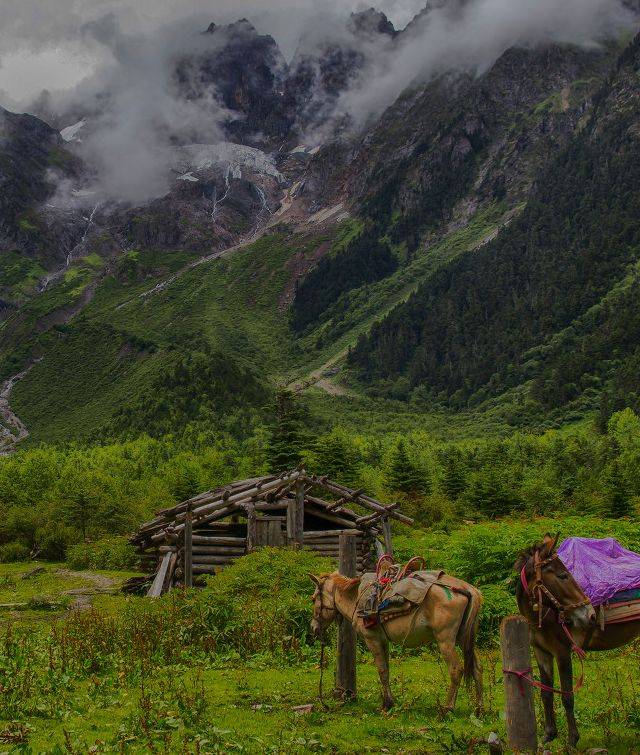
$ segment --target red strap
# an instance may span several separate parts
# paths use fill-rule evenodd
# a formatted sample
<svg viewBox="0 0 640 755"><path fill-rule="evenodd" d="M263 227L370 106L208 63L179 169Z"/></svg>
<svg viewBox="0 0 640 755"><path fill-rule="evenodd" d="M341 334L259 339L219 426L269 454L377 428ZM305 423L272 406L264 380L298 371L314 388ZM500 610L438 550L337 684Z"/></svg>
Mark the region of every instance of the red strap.
<svg viewBox="0 0 640 755"><path fill-rule="evenodd" d="M560 621L561 626L565 634L571 643L571 648L576 654L581 661L586 657L586 653L576 642L566 624L564 621Z"/></svg>
<svg viewBox="0 0 640 755"><path fill-rule="evenodd" d="M525 563L522 568L520 574L520 576L521 582L526 594L528 594L529 590L528 582L526 576L525 572L526 568L526 560Z"/></svg>
<svg viewBox="0 0 640 755"><path fill-rule="evenodd" d="M581 674L575 686L570 691L566 691L552 687L541 682L530 676L532 669L530 668L520 671L508 669L503 669L503 673L513 675L518 678L521 695L524 696L524 683L525 681L531 685L543 691L555 693L565 696L571 696L583 686L584 682L584 670L582 658L579 656L581 667Z"/></svg>

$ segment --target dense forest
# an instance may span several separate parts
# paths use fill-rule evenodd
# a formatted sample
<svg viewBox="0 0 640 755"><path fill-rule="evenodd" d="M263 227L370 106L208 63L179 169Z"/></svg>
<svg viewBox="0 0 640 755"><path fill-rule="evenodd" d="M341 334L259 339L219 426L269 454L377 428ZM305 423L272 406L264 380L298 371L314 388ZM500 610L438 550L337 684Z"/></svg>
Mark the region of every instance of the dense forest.
<svg viewBox="0 0 640 755"><path fill-rule="evenodd" d="M552 406L568 401L574 394L604 379L632 355L638 341L637 314L634 308L636 266L640 251L640 142L637 137L640 46L638 38L625 54L614 77L598 97L588 123L538 178L523 214L493 242L435 273L410 299L373 327L369 336L362 336L350 356L350 363L365 382L407 378L411 386L425 384L434 395L442 394L464 400L495 394L529 378L538 376L537 394ZM567 328L573 328L573 338L565 338ZM561 349L552 338L561 339ZM550 390L539 388L548 382Z"/></svg>
<svg viewBox="0 0 640 755"><path fill-rule="evenodd" d="M345 248L323 258L317 266L297 285L295 296L291 310L291 321L293 329L301 333L309 324L317 322L324 312L345 293L360 286L377 281L390 275L397 269L398 262L388 245L378 239L375 228L370 226L350 241Z"/></svg>
<svg viewBox="0 0 640 755"><path fill-rule="evenodd" d="M384 435L357 434L338 427L318 435L310 435L303 409L290 394L280 397L270 426L258 425L243 439L192 424L179 434L156 439L145 437L93 447L62 448L42 446L0 460L0 495L6 509L0 529L0 560L16 560L34 557L63 559L69 547L92 540L101 553L100 540L128 533L157 510L218 485L267 472L278 471L303 463L310 471L329 475L386 501L401 500L420 525L448 531L464 519L491 519L512 515L545 516L559 513L619 518L634 514L640 499L640 482L636 473L640 460L640 419L629 408L612 416L604 434L589 426L571 431L550 431L542 435L518 434L506 439L451 442L438 441L424 431Z"/></svg>

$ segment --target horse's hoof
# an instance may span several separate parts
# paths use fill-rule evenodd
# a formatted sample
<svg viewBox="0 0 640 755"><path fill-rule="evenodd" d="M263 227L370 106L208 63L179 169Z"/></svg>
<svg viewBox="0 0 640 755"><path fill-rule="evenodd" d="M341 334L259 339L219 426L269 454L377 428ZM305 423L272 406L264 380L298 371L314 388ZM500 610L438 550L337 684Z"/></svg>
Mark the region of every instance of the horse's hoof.
<svg viewBox="0 0 640 755"><path fill-rule="evenodd" d="M557 738L557 729L548 729L550 730L545 729L543 739L543 743L547 743L551 742Z"/></svg>
<svg viewBox="0 0 640 755"><path fill-rule="evenodd" d="M391 700L392 701L384 701L382 705L382 709L385 713L389 711L393 708L394 704L395 703Z"/></svg>

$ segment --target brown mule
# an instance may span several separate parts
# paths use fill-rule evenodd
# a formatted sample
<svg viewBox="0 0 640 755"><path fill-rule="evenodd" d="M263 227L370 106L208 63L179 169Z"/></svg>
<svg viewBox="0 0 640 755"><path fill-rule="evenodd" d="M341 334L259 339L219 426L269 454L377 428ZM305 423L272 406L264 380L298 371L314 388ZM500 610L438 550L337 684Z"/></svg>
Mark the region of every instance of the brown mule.
<svg viewBox="0 0 640 755"><path fill-rule="evenodd" d="M579 736L574 711L574 688L571 653L575 644L579 654L592 650L609 650L625 645L640 635L640 620L616 624L605 625L604 631L596 626L594 608L555 552L558 538L546 535L543 541L530 549L518 559L514 566L519 575L516 585L516 596L520 612L531 623L533 648L540 671L540 681L547 689L541 689L545 718L544 742L549 742L558 735L553 702L554 670L554 657L558 667L563 704L566 712L570 746L576 746Z"/></svg>
<svg viewBox="0 0 640 755"><path fill-rule="evenodd" d="M398 617L370 628L365 627L362 618L356 615L360 578L348 578L334 572L317 576L309 575L316 586L313 598L314 605L311 626L314 636L321 636L338 616L351 623L372 653L382 686L383 709L388 710L393 704L389 680L389 642L410 648L420 646L435 640L447 664L451 681L445 703L445 713L453 710L462 676L475 682L477 709L482 709L482 670L476 654L475 639L479 612L483 599L477 589L461 580L445 575L438 581L453 589L448 591L436 584L430 589L423 602L410 614ZM464 664L460 660L455 646L462 648ZM469 595L469 599L462 593L453 590L460 590Z"/></svg>

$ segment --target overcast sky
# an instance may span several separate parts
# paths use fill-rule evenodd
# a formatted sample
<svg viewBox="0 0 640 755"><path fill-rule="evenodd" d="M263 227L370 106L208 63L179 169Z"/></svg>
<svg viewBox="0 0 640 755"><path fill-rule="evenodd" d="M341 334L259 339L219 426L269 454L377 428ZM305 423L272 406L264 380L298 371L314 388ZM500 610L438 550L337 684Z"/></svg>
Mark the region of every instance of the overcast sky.
<svg viewBox="0 0 640 755"><path fill-rule="evenodd" d="M117 16L120 25L133 33L147 33L168 23L192 17L194 28L213 21L225 23L247 16L260 28L274 35L287 56L292 54L299 35L311 16L321 11L327 15L345 15L354 10L364 9L373 3L354 0L214 0L0 0L0 91L16 104L32 101L43 89L54 90L73 88L103 62L106 53L87 32L87 24L109 14ZM375 5L385 11L398 28L404 27L424 5L427 0L383 0Z"/></svg>

